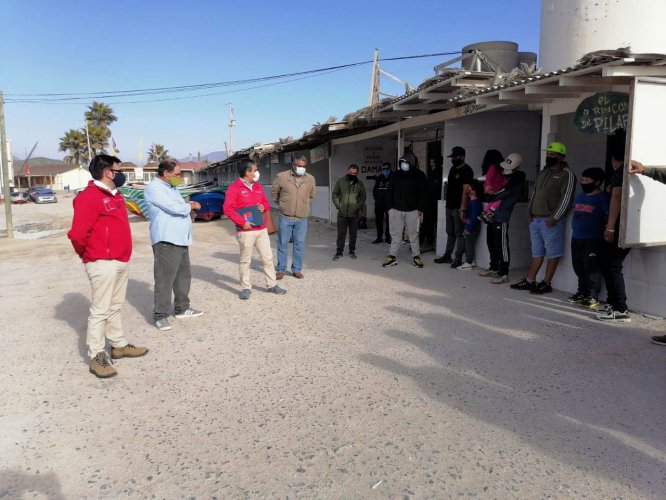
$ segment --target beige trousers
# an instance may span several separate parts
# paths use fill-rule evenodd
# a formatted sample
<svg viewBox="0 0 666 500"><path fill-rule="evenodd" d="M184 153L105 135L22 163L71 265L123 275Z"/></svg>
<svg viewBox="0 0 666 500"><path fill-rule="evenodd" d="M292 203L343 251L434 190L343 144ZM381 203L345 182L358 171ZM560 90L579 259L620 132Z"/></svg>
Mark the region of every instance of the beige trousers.
<svg viewBox="0 0 666 500"><path fill-rule="evenodd" d="M237 233L237 237L240 248L240 263L239 267L240 283L242 289L251 289L250 266L254 247L256 247L262 261L262 265L266 280L266 285L268 289L276 284L276 275L273 263L273 253L270 244L270 239L266 228L255 231L241 231Z"/></svg>
<svg viewBox="0 0 666 500"><path fill-rule="evenodd" d="M92 292L92 301L88 321L86 342L90 359L94 358L97 353L105 350L105 340L107 337L113 347L124 347L128 343L123 333L121 321L121 308L125 300L129 274L128 263L115 260L99 260L84 264L85 270L91 284Z"/></svg>

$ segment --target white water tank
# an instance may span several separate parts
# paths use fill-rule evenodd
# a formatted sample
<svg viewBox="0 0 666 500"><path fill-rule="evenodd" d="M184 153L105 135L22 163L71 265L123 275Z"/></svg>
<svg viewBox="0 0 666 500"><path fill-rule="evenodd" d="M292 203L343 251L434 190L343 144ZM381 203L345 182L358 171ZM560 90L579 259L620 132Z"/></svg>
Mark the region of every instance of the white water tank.
<svg viewBox="0 0 666 500"><path fill-rule="evenodd" d="M633 53L666 53L666 30L663 26L666 19L666 0L542 0L541 9L541 29L539 63L546 72L574 65L578 59L586 53L606 49L613 49L630 46Z"/></svg>
<svg viewBox="0 0 666 500"><path fill-rule="evenodd" d="M483 52L492 66L490 66L474 55L463 61L462 66L464 69L474 71L494 71L498 66L501 72L509 72L513 69L518 66L518 44L510 41L488 41L467 45L461 50L465 54L475 50Z"/></svg>

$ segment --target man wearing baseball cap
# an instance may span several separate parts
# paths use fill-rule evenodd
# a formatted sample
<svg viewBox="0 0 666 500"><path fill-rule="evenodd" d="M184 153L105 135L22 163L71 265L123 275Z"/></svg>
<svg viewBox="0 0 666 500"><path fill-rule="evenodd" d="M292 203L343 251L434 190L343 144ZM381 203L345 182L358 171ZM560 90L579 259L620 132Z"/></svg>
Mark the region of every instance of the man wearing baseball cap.
<svg viewBox="0 0 666 500"><path fill-rule="evenodd" d="M455 146L447 157L451 159L452 165L447 178L446 197L446 225L447 241L444 254L434 260L437 264L450 263L452 268L456 268L462 264L462 257L464 250L464 244L463 233L464 227L461 209L464 185L471 183L474 178L474 173L471 167L465 163L465 149L459 146ZM455 248L455 258L451 258Z"/></svg>
<svg viewBox="0 0 666 500"><path fill-rule="evenodd" d="M532 251L532 257L527 277L518 282L511 285L511 289L522 290L528 290L535 294L542 294L552 292L552 281L560 259L564 252L565 218L571 207L576 184L576 177L569 169L564 159L567 151L566 146L560 142L551 142L546 149L546 166L542 169L537 178L534 192L528 207L528 218ZM545 258L547 259L546 269L544 279L537 284L536 278Z"/></svg>

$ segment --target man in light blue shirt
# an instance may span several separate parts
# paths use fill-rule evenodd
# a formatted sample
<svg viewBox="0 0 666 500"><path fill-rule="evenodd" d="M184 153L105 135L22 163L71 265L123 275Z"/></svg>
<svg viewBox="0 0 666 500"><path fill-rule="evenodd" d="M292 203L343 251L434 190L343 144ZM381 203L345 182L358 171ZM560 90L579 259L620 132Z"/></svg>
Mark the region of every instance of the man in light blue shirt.
<svg viewBox="0 0 666 500"><path fill-rule="evenodd" d="M144 199L148 206L148 216L150 223L150 234L154 257L154 319L156 327L163 332L172 328L168 318L173 297L174 314L177 319L183 319L201 316L203 312L190 308L189 294L191 283L191 272L189 256L189 247L192 242L192 221L190 217L191 211L201 209L200 204L194 201L187 203L176 188L182 181L180 165L174 160L165 160L159 163L157 175L145 189Z"/></svg>

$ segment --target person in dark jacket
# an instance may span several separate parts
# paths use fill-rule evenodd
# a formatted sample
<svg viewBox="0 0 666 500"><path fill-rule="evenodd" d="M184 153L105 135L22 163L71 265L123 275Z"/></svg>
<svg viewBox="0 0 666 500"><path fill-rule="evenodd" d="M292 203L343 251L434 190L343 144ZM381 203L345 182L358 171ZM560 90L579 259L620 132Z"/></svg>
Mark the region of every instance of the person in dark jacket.
<svg viewBox="0 0 666 500"><path fill-rule="evenodd" d="M428 164L426 175L428 188L427 190L425 210L423 214L423 222L420 232L420 244L422 247L422 251L426 251L423 247L434 249L436 234L437 212L437 203L441 198L441 194L443 179L443 169L441 159L430 158Z"/></svg>
<svg viewBox="0 0 666 500"><path fill-rule="evenodd" d="M358 178L359 169L356 164L350 165L346 176L339 179L335 185L332 194L332 200L338 212L337 219L337 248L333 260L339 260L343 255L347 230L349 230L349 255L352 259L356 258L355 250L356 244L359 216L366 202L366 193L364 184Z"/></svg>
<svg viewBox="0 0 666 500"><path fill-rule="evenodd" d="M471 167L465 163L465 149L459 146L455 146L448 157L451 158L452 166L449 172L447 180L446 197L446 222L447 242L445 252L441 257L435 259L435 263L451 263L451 268L456 268L462 264L462 257L464 249L463 229L464 231L463 220L461 214L461 207L464 185L471 183L474 177L474 173ZM455 258L452 260L452 254L455 247Z"/></svg>
<svg viewBox="0 0 666 500"><path fill-rule="evenodd" d="M399 169L394 173L387 190L386 205L388 209L391 233L391 245L389 253L382 265L386 267L397 265L396 255L401 244L403 231L406 229L409 238L414 266L422 268L423 262L420 256L419 238L418 234L420 219L425 207L427 186L426 178L423 172L417 169L414 163L403 156L399 161Z"/></svg>
<svg viewBox="0 0 666 500"><path fill-rule="evenodd" d="M522 159L521 155L517 153L512 153L499 165L507 181L503 189L493 195L487 195L486 199L490 201L501 200L492 220L487 223L487 242L490 258L490 264L488 269L480 273L480 276L492 278L491 284L504 284L509 282L510 253L509 238L509 222L515 205L522 193L526 177L525 173L520 170Z"/></svg>
<svg viewBox="0 0 666 500"><path fill-rule="evenodd" d="M144 347L137 347L129 343L124 334L121 319L121 307L125 300L129 274L128 265L132 252L132 239L130 226L123 196L117 189L125 183L125 177L120 168L121 161L117 157L101 154L92 159L89 168L92 178L87 187L73 200L74 212L72 226L67 235L82 261L91 284L92 297L87 326L86 345L91 360L89 371L101 379L117 375L105 347L106 339L111 343L111 358L138 357L145 355L149 350Z"/></svg>
<svg viewBox="0 0 666 500"><path fill-rule="evenodd" d="M377 175L374 186L372 191L375 204L375 217L377 232L377 238L371 243L378 244L385 242L390 244L391 240L389 226L388 211L386 207L386 194L392 175L391 164L385 161L382 165L381 173Z"/></svg>

